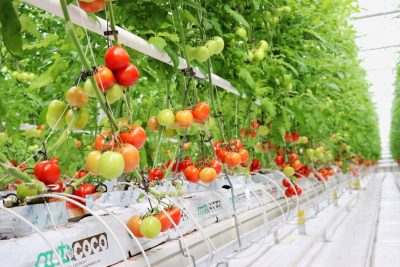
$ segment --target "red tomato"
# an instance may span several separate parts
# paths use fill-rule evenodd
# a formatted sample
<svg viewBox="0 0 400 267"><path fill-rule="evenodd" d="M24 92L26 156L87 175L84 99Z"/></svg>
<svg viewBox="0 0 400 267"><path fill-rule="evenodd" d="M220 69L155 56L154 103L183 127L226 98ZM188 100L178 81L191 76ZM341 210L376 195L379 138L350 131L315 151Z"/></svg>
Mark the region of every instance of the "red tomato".
<svg viewBox="0 0 400 267"><path fill-rule="evenodd" d="M75 147L78 149L80 149L82 145L82 142L80 140L76 139L75 140Z"/></svg>
<svg viewBox="0 0 400 267"><path fill-rule="evenodd" d="M312 173L312 168L308 166L305 166L304 172L304 176L307 177Z"/></svg>
<svg viewBox="0 0 400 267"><path fill-rule="evenodd" d="M292 151L293 152L290 152L289 156L289 160L290 162L294 162L294 161L298 160L298 158L297 154Z"/></svg>
<svg viewBox="0 0 400 267"><path fill-rule="evenodd" d="M285 196L289 198L293 196L295 193L295 189L292 187L288 187L285 191Z"/></svg>
<svg viewBox="0 0 400 267"><path fill-rule="evenodd" d="M228 152L222 149L217 149L216 152L216 154L218 158L220 161L225 163L226 157L228 153Z"/></svg>
<svg viewBox="0 0 400 267"><path fill-rule="evenodd" d="M129 87L135 84L138 80L140 76L139 72L136 66L132 64L129 64L129 65L120 69L116 72L116 79L118 83L119 84L126 87Z"/></svg>
<svg viewBox="0 0 400 267"><path fill-rule="evenodd" d="M257 133L255 129L252 129L251 131L250 129L249 136L252 138L256 137Z"/></svg>
<svg viewBox="0 0 400 267"><path fill-rule="evenodd" d="M220 162L215 159L211 159L210 162L210 166L208 167L214 168L216 170L217 174L217 175L221 173L222 169L222 166Z"/></svg>
<svg viewBox="0 0 400 267"><path fill-rule="evenodd" d="M248 134L248 130L246 128L242 128L240 131L240 136L245 139L246 139Z"/></svg>
<svg viewBox="0 0 400 267"><path fill-rule="evenodd" d="M241 155L239 153L235 152L228 152L225 159L225 163L230 167L233 168L239 166L241 162Z"/></svg>
<svg viewBox="0 0 400 267"><path fill-rule="evenodd" d="M185 176L188 181L192 183L197 183L199 181L200 177L200 171L197 167L193 166L189 166L185 169L184 174Z"/></svg>
<svg viewBox="0 0 400 267"><path fill-rule="evenodd" d="M190 159L186 159L181 161L180 160L178 167L178 172L181 172L185 170L188 166L192 166L194 165L192 161Z"/></svg>
<svg viewBox="0 0 400 267"><path fill-rule="evenodd" d="M172 222L163 211L158 214L154 216L161 222L161 232L165 232L166 231L172 227ZM164 212L168 213L167 211Z"/></svg>
<svg viewBox="0 0 400 267"><path fill-rule="evenodd" d="M233 138L229 140L229 144L231 145L232 149L238 150L242 148L243 146L242 142L238 139L237 138Z"/></svg>
<svg viewBox="0 0 400 267"><path fill-rule="evenodd" d="M113 46L108 49L105 55L105 63L107 67L113 71L117 71L117 70L127 66L130 64L130 58L128 52L123 48L117 45Z"/></svg>
<svg viewBox="0 0 400 267"><path fill-rule="evenodd" d="M128 143L134 146L138 149L141 149L146 142L147 135L145 131L142 127L135 125L133 125L131 129L129 131L120 133L120 137L123 143Z"/></svg>
<svg viewBox="0 0 400 267"><path fill-rule="evenodd" d="M277 154L275 158L275 161L276 165L281 166L283 165L284 161L283 156L279 154Z"/></svg>
<svg viewBox="0 0 400 267"><path fill-rule="evenodd" d="M252 162L250 166L250 172L253 172L261 169L261 162L257 159L254 158L252 161Z"/></svg>
<svg viewBox="0 0 400 267"><path fill-rule="evenodd" d="M291 133L286 133L284 137L284 140L287 142L292 142L293 141L293 137Z"/></svg>
<svg viewBox="0 0 400 267"><path fill-rule="evenodd" d="M196 106L192 112L193 114L194 120L197 122L203 122L208 119L208 118L210 114L210 108L208 104L204 102L199 102Z"/></svg>
<svg viewBox="0 0 400 267"><path fill-rule="evenodd" d="M102 133L96 136L94 147L96 151L97 150L101 151L107 149L107 150L111 150L118 147L118 143L114 135L110 138L108 138L108 135L111 134L107 131L103 131Z"/></svg>
<svg viewBox="0 0 400 267"><path fill-rule="evenodd" d="M258 121L252 120L251 120L250 124L251 128L256 129L260 127L260 121L256 120Z"/></svg>
<svg viewBox="0 0 400 267"><path fill-rule="evenodd" d="M301 188L296 186L296 189L295 187L297 195L300 196L301 196L302 192L302 189Z"/></svg>
<svg viewBox="0 0 400 267"><path fill-rule="evenodd" d="M55 184L60 177L61 173L61 171L57 163L53 161L49 160L44 160L46 161L38 162L36 165L34 169L34 174L36 178L46 184Z"/></svg>
<svg viewBox="0 0 400 267"><path fill-rule="evenodd" d="M291 185L290 181L289 180L285 178L285 179L282 180L282 185L285 187L290 187Z"/></svg>
<svg viewBox="0 0 400 267"><path fill-rule="evenodd" d="M295 132L292 134L292 138L294 142L298 141L300 137L300 134L297 132Z"/></svg>
<svg viewBox="0 0 400 267"><path fill-rule="evenodd" d="M84 170L82 170L78 172L74 175L74 178L79 179L77 178L81 178L87 175L88 173L88 171Z"/></svg>
<svg viewBox="0 0 400 267"><path fill-rule="evenodd" d="M178 126L182 128L187 128L191 126L194 122L194 120L192 112L188 110L179 110L175 115L175 121Z"/></svg>
<svg viewBox="0 0 400 267"><path fill-rule="evenodd" d="M142 220L140 216L138 215L133 215L129 220L127 224L128 227L135 236L136 237L140 238L143 237L143 236L140 231L140 227Z"/></svg>
<svg viewBox="0 0 400 267"><path fill-rule="evenodd" d="M82 183L74 193L74 195L84 198L88 195L94 194L96 192L96 188L93 184L89 184L85 183L83 185ZM85 204L85 202L80 200L76 200L84 204Z"/></svg>
<svg viewBox="0 0 400 267"><path fill-rule="evenodd" d="M158 180L162 180L164 177L164 173L161 169L157 168L152 168L149 173L148 177L150 181Z"/></svg>
<svg viewBox="0 0 400 267"><path fill-rule="evenodd" d="M134 169L138 167L139 167L140 161L140 156L139 152L136 147L128 143L127 143L123 145L123 146L119 148L118 152L121 153L124 158L125 163L124 170L125 173L130 172Z"/></svg>
<svg viewBox="0 0 400 267"><path fill-rule="evenodd" d="M97 72L94 77L100 90L104 92L104 91L109 89L113 86L115 82L115 78L113 72L108 68L104 66L100 66L97 71Z"/></svg>
<svg viewBox="0 0 400 267"><path fill-rule="evenodd" d="M79 5L81 9L82 9L86 12L91 13L96 13L104 9L105 5L105 0L95 0L91 2L79 1Z"/></svg>
<svg viewBox="0 0 400 267"><path fill-rule="evenodd" d="M169 215L176 225L179 225L181 218L181 210L175 207L170 208L172 209L166 210L166 211ZM171 228L174 228L174 225L172 225Z"/></svg>
<svg viewBox="0 0 400 267"><path fill-rule="evenodd" d="M63 184L60 178L55 184L52 184L47 186L50 190L52 192L63 192Z"/></svg>
<svg viewBox="0 0 400 267"><path fill-rule="evenodd" d="M245 149L240 149L239 152L238 152L241 158L241 163L243 164L247 163L247 162L249 158L249 152Z"/></svg>
<svg viewBox="0 0 400 267"><path fill-rule="evenodd" d="M298 171L299 170L303 167L303 164L298 160L294 160L296 161L293 161L291 165L294 169L294 170Z"/></svg>

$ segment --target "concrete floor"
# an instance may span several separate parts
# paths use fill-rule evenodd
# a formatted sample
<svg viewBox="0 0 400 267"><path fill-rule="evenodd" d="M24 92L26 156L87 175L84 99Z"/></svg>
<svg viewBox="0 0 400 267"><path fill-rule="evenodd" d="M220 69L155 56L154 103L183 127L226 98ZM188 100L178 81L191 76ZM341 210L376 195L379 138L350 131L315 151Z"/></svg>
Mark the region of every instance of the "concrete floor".
<svg viewBox="0 0 400 267"><path fill-rule="evenodd" d="M278 244L274 245L265 238L255 241L253 245L243 251L234 253L226 258L230 266L262 266L283 267L287 266L298 267L346 267L369 266L386 267L400 266L400 191L396 184L396 179L400 179L400 173L386 173L385 175L379 174L371 178L365 189L345 194L339 201L338 206L332 205L320 212L317 217L309 219L306 223L307 235L300 235L297 230L289 234Z"/></svg>

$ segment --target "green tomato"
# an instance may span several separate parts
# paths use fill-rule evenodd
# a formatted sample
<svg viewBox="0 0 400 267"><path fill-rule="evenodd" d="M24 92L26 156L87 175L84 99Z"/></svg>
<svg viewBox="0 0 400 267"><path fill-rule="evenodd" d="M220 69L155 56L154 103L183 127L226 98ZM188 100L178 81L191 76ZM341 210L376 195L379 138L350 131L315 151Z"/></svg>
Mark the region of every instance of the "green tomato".
<svg viewBox="0 0 400 267"><path fill-rule="evenodd" d="M38 145L30 145L29 147L28 145L28 149L27 147L28 152L32 152L36 151L39 147Z"/></svg>
<svg viewBox="0 0 400 267"><path fill-rule="evenodd" d="M269 46L267 42L268 41L262 40L259 42L259 48L264 50L264 51L268 50Z"/></svg>
<svg viewBox="0 0 400 267"><path fill-rule="evenodd" d="M283 6L282 8L284 13L289 14L291 12L291 8L288 6Z"/></svg>
<svg viewBox="0 0 400 267"><path fill-rule="evenodd" d="M9 138L7 133L5 132L0 132L0 146L4 145L8 142Z"/></svg>
<svg viewBox="0 0 400 267"><path fill-rule="evenodd" d="M254 52L253 51L249 51L247 55L247 58L250 62L253 61L254 57Z"/></svg>
<svg viewBox="0 0 400 267"><path fill-rule="evenodd" d="M212 40L208 40L205 44L205 45L209 51L210 56L216 54L217 54L217 53L219 49L218 50L218 45L216 41Z"/></svg>
<svg viewBox="0 0 400 267"><path fill-rule="evenodd" d="M187 135L193 135L197 133L199 129L199 127L198 123L196 123L192 124L188 129L187 127ZM179 134L177 135L183 136L185 132L185 128L182 128L178 127L177 126L176 131Z"/></svg>
<svg viewBox="0 0 400 267"><path fill-rule="evenodd" d="M177 130L168 128L165 128L163 131L163 137L168 138L172 138L176 136L177 132ZM183 129L182 127L181 129Z"/></svg>
<svg viewBox="0 0 400 267"><path fill-rule="evenodd" d="M80 130L84 128L87 124L89 120L89 113L84 109L82 109L77 112L79 113L76 122L73 127L74 130ZM73 110L71 109L66 113L65 117L65 121L68 125L71 122L73 114Z"/></svg>
<svg viewBox="0 0 400 267"><path fill-rule="evenodd" d="M187 134L189 135L193 135L197 133L199 129L199 127L198 123L195 123L191 125L188 129L188 130Z"/></svg>
<svg viewBox="0 0 400 267"><path fill-rule="evenodd" d="M283 171L286 176L288 177L292 177L295 173L295 171L293 167L287 166L286 166Z"/></svg>
<svg viewBox="0 0 400 267"><path fill-rule="evenodd" d="M310 148L306 150L305 153L308 158L311 158L315 156L315 150Z"/></svg>
<svg viewBox="0 0 400 267"><path fill-rule="evenodd" d="M161 111L160 111L157 116L158 123L163 126L167 126L165 127L172 126L175 122L175 116L172 110L170 109L165 109Z"/></svg>
<svg viewBox="0 0 400 267"><path fill-rule="evenodd" d="M105 117L101 118L100 123L100 127L104 130L111 130L110 124L108 119L106 115Z"/></svg>
<svg viewBox="0 0 400 267"><path fill-rule="evenodd" d="M42 131L38 130L40 129L31 128L33 129L29 129L24 132L24 135L28 138L39 138Z"/></svg>
<svg viewBox="0 0 400 267"><path fill-rule="evenodd" d="M106 91L106 97L109 103L112 104L118 101L123 95L123 90L116 82L111 88Z"/></svg>
<svg viewBox="0 0 400 267"><path fill-rule="evenodd" d="M25 72L24 71L21 75L21 80L24 81L29 81L30 79L30 74Z"/></svg>
<svg viewBox="0 0 400 267"><path fill-rule="evenodd" d="M22 183L17 186L17 190L16 191L17 197L20 201L24 201L26 197L31 196L33 196L39 194L39 190L38 189L28 185L26 183Z"/></svg>
<svg viewBox="0 0 400 267"><path fill-rule="evenodd" d="M87 79L85 83L84 84L84 88L83 88L86 93L89 97L96 97L95 91L94 90L96 89L94 89L90 80L91 79Z"/></svg>
<svg viewBox="0 0 400 267"><path fill-rule="evenodd" d="M193 53L196 59L200 62L204 62L208 60L210 56L209 50L204 46L201 46L194 48Z"/></svg>
<svg viewBox="0 0 400 267"><path fill-rule="evenodd" d="M67 106L68 105L64 102L59 100L54 100L50 102L46 116L46 120L50 127L53 129L57 130L62 128L65 126L65 122L64 117L65 115L64 111L66 110Z"/></svg>
<svg viewBox="0 0 400 267"><path fill-rule="evenodd" d="M194 59L195 59L194 52L193 54L194 48L189 45L186 45L186 49L188 57L188 58L190 61Z"/></svg>
<svg viewBox="0 0 400 267"><path fill-rule="evenodd" d="M149 216L145 218L144 218L141 223L139 229L141 234L145 237L151 239L156 237L160 234L161 228L161 224L160 220L153 216Z"/></svg>
<svg viewBox="0 0 400 267"><path fill-rule="evenodd" d="M224 41L221 37L217 36L213 37L213 39L216 43L218 48L217 53L217 54L222 52L224 48Z"/></svg>
<svg viewBox="0 0 400 267"><path fill-rule="evenodd" d="M265 55L265 51L262 49L259 48L255 50L254 53L254 58L256 61L260 61L264 59Z"/></svg>
<svg viewBox="0 0 400 267"><path fill-rule="evenodd" d="M247 34L246 29L242 28L244 27L240 27L236 29L235 34L244 39L248 38L247 37Z"/></svg>
<svg viewBox="0 0 400 267"><path fill-rule="evenodd" d="M124 171L125 163L124 158L121 153L110 151L108 151L104 153L98 158L97 164L98 168L98 174L102 176L107 179L112 179L117 178L122 175L123 171Z"/></svg>
<svg viewBox="0 0 400 267"><path fill-rule="evenodd" d="M258 132L260 136L265 136L269 134L269 132L270 132L268 127L264 125L262 125L258 128Z"/></svg>

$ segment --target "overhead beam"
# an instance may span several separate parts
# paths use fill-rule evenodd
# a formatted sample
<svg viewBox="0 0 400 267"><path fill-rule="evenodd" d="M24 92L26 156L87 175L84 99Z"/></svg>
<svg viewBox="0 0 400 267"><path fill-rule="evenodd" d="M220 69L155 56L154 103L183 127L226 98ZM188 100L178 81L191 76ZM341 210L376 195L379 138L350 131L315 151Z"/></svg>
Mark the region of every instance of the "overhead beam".
<svg viewBox="0 0 400 267"><path fill-rule="evenodd" d="M365 19L375 17L388 15L393 14L400 13L400 10L392 10L394 11L384 12L376 13L368 15L357 17L353 18L357 20L361 19Z"/></svg>
<svg viewBox="0 0 400 267"><path fill-rule="evenodd" d="M364 52L378 50L387 49L400 47L400 44L393 44L395 45L391 45L379 47L364 49L360 50L359 52Z"/></svg>
<svg viewBox="0 0 400 267"><path fill-rule="evenodd" d="M140 37L120 27L116 27L118 31L119 42L124 45L143 54L170 65L173 66L173 62L167 53L160 51L147 41ZM87 15L88 14L75 5L68 5L68 10L73 23L100 35L104 35L104 31L108 30L107 25L107 21L97 16L95 20ZM25 2L64 19L59 0L24 0ZM241 97L246 98L246 94L241 94L236 88L232 86L230 82L214 74L211 75L212 84L233 94ZM194 68L194 76L200 79L209 80L206 76L202 74L198 68ZM178 69L185 69L187 66L186 62L183 58L179 57L179 62ZM260 106L260 101L256 99L255 103ZM111 35L110 39L114 39Z"/></svg>

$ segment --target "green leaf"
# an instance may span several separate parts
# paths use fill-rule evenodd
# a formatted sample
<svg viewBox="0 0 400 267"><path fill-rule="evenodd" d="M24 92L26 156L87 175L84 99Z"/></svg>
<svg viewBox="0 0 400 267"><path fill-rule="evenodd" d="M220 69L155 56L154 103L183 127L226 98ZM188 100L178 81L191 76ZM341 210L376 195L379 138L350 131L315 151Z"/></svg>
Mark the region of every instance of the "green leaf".
<svg viewBox="0 0 400 267"><path fill-rule="evenodd" d="M12 55L17 57L21 57L23 52L22 47L21 25L13 5L12 0L0 0L0 13L1 33L3 37L3 41L5 45L8 50Z"/></svg>
<svg viewBox="0 0 400 267"><path fill-rule="evenodd" d="M160 51L162 52L163 51L167 44L165 40L161 37L155 36L156 37L151 37L148 41Z"/></svg>
<svg viewBox="0 0 400 267"><path fill-rule="evenodd" d="M242 25L247 28L250 28L250 26L249 24L243 16L230 8L231 7L227 4L224 5L224 10L229 14L241 25Z"/></svg>
<svg viewBox="0 0 400 267"><path fill-rule="evenodd" d="M174 34L166 32L161 32L157 33L157 36L169 38L168 39L175 43L178 43L179 41L179 36L178 38L177 34Z"/></svg>

